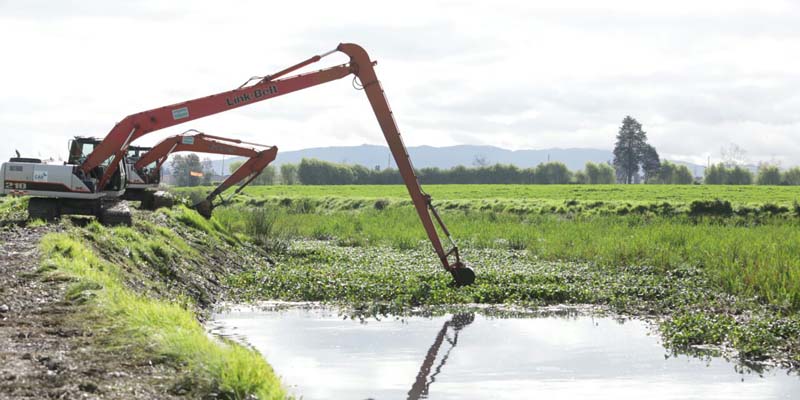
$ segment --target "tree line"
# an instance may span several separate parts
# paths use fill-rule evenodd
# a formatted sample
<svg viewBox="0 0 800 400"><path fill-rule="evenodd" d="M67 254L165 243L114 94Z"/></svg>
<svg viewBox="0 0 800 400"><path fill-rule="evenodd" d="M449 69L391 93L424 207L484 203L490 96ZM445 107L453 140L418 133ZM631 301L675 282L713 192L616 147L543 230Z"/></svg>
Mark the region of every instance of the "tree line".
<svg viewBox="0 0 800 400"><path fill-rule="evenodd" d="M546 162L532 168L521 168L508 164L497 164L489 166L471 167L458 166L446 169L434 168L422 168L415 171L421 183L426 184L615 184L621 176L614 167L606 163L587 162L583 170L571 171L562 162ZM253 181L252 185L295 184L316 185L403 184L398 169L370 169L363 166L334 163L315 159L303 159L299 164L282 164L279 168L269 166ZM716 185L748 185L752 184L771 185L800 185L800 166L782 172L777 166L763 164L756 175L742 165L726 166L723 162L707 168L702 183ZM193 153L186 156L176 156L172 163L173 172L176 176L176 185L181 186L209 185L212 174ZM689 184L698 183L685 165L680 165L664 160L655 171L647 175L645 182L653 184ZM242 162L238 161L228 165L230 174L241 166ZM203 176L191 176L190 171L206 171Z"/></svg>
<svg viewBox="0 0 800 400"><path fill-rule="evenodd" d="M754 174L748 169L738 165L727 165L724 163L720 163L709 166L705 172L704 183L712 185L748 185L752 184L763 185L800 185L800 167L795 167L782 172L777 165L764 164L760 165L757 172Z"/></svg>
<svg viewBox="0 0 800 400"><path fill-rule="evenodd" d="M436 168L423 168L414 170L421 183L430 184L567 184L571 183L590 184L611 184L615 182L615 171L609 164L588 162L584 170L574 172L569 170L566 165L560 162L547 162L532 168L521 168L508 164L497 164L489 166L473 167L458 166L446 169ZM370 169L360 165L339 164L315 159L304 159L298 164L283 164L278 171L270 165L252 184L278 184L328 185L367 184L377 185L386 184L403 184L399 170L393 168L381 169ZM242 164L237 162L229 166L231 174Z"/></svg>

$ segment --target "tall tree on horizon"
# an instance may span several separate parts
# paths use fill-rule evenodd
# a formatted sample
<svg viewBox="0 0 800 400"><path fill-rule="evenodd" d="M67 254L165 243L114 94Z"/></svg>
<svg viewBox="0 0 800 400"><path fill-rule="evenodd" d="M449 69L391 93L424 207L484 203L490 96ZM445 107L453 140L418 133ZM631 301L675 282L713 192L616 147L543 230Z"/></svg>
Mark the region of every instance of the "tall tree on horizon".
<svg viewBox="0 0 800 400"><path fill-rule="evenodd" d="M617 171L618 178L622 183L629 184L634 183L634 177L638 174L646 144L646 133L642 129L642 125L635 119L630 116L626 116L619 130L613 153L614 157L613 163Z"/></svg>
<svg viewBox="0 0 800 400"><path fill-rule="evenodd" d="M649 183L653 180L657 179L658 174L661 167L661 162L658 154L655 148L649 144L643 143L642 150L640 155L641 159L641 165L644 175L645 182Z"/></svg>

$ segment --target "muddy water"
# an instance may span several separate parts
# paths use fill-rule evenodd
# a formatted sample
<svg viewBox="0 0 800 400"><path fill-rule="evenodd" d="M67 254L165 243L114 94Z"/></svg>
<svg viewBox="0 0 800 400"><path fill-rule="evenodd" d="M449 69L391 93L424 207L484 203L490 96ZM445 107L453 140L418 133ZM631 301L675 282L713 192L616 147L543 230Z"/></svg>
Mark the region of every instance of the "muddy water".
<svg viewBox="0 0 800 400"><path fill-rule="evenodd" d="M610 318L569 315L528 318L491 318L470 313L431 318L413 317L400 320L393 318L361 322L343 318L330 310L292 308L280 311L235 311L217 315L213 326L216 333L249 343L265 355L292 393L304 399L524 399L532 398L587 399L800 399L800 378L778 369L761 374L737 372L738 368L720 358L669 357L646 323L634 320L622 323Z"/></svg>

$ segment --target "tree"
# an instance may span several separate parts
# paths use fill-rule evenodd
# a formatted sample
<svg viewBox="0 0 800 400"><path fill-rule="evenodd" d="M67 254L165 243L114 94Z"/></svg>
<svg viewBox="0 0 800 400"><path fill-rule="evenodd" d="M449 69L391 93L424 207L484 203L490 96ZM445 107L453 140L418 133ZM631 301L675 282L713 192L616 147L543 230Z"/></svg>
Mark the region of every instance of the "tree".
<svg viewBox="0 0 800 400"><path fill-rule="evenodd" d="M535 168L535 172L534 182L537 184L565 184L570 182L571 178L571 172L566 166L566 165L560 162L549 162L540 164Z"/></svg>
<svg viewBox="0 0 800 400"><path fill-rule="evenodd" d="M644 178L646 183L648 183L652 180L656 180L661 166L659 155L654 147L645 143L643 146L640 157L641 159L641 165L644 172Z"/></svg>
<svg viewBox="0 0 800 400"><path fill-rule="evenodd" d="M658 172L656 179L648 183L672 184L676 171L677 165L665 160L661 165Z"/></svg>
<svg viewBox="0 0 800 400"><path fill-rule="evenodd" d="M784 172L782 179L782 184L789 185L800 185L800 167L794 167Z"/></svg>
<svg viewBox="0 0 800 400"><path fill-rule="evenodd" d="M723 163L714 164L705 169L704 183L712 185L719 185L727 183L727 170Z"/></svg>
<svg viewBox="0 0 800 400"><path fill-rule="evenodd" d="M616 179L616 173L613 167L605 163L601 163L597 164L592 162L587 162L585 165L585 174L587 179L586 183L593 184L613 184Z"/></svg>
<svg viewBox="0 0 800 400"><path fill-rule="evenodd" d="M738 165L733 168L727 171L725 184L734 185L749 185L753 183L753 175L748 169Z"/></svg>
<svg viewBox="0 0 800 400"><path fill-rule="evenodd" d="M303 158L298 168L298 178L302 184L311 185L332 185L353 184L355 180L355 176L351 167L347 165L331 163L315 159L307 159Z"/></svg>
<svg viewBox="0 0 800 400"><path fill-rule="evenodd" d="M675 170L672 181L673 184L690 184L694 183L694 176L686 165L679 165Z"/></svg>
<svg viewBox="0 0 800 400"><path fill-rule="evenodd" d="M578 171L574 172L573 179L576 184L588 184L589 182L588 174L584 171Z"/></svg>
<svg viewBox="0 0 800 400"><path fill-rule="evenodd" d="M757 184L760 185L780 185L782 180L780 169L775 165L765 164L761 164L758 169Z"/></svg>
<svg viewBox="0 0 800 400"><path fill-rule="evenodd" d="M619 130L614 150L614 159L613 163L616 168L620 182L628 184L634 183L634 176L638 175L639 170L642 163L643 155L646 149L646 132L643 131L640 123L630 116L626 116Z"/></svg>
<svg viewBox="0 0 800 400"><path fill-rule="evenodd" d="M585 171L587 178L587 183L594 184L598 183L600 175L600 169L598 165L592 162L587 162L585 165Z"/></svg>
<svg viewBox="0 0 800 400"><path fill-rule="evenodd" d="M200 182L203 175L203 167L198 156L193 153L191 153L185 156L177 155L171 160L171 166L177 186L197 186Z"/></svg>
<svg viewBox="0 0 800 400"><path fill-rule="evenodd" d="M292 185L296 184L298 179L297 176L297 168L298 168L296 164L282 164L280 168L281 180L283 184L288 185Z"/></svg>
<svg viewBox="0 0 800 400"><path fill-rule="evenodd" d="M274 185L277 172L275 167L270 165L264 168L258 176L253 180L251 184L256 186L269 185Z"/></svg>
<svg viewBox="0 0 800 400"><path fill-rule="evenodd" d="M605 163L600 163L602 164L598 164L599 174L596 181L592 183L599 184L614 184L616 181L616 172L614 168L609 164Z"/></svg>
<svg viewBox="0 0 800 400"><path fill-rule="evenodd" d="M709 184L745 185L753 184L753 175L747 168L737 165L732 168L728 168L722 163L712 165L706 169L704 183Z"/></svg>
<svg viewBox="0 0 800 400"><path fill-rule="evenodd" d="M665 160L661 165L656 178L650 183L671 184L692 184L694 180L693 176L686 165L679 165Z"/></svg>

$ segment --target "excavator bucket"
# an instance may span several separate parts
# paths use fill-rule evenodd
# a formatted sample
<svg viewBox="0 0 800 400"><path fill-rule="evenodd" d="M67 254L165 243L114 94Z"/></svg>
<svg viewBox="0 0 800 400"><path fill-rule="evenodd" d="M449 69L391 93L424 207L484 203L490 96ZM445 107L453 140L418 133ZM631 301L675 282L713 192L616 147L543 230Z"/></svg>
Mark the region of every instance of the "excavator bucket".
<svg viewBox="0 0 800 400"><path fill-rule="evenodd" d="M467 267L461 262L456 262L450 266L451 268L449 270L454 279L454 283L456 287L468 286L473 284L475 280L475 274L473 270Z"/></svg>
<svg viewBox="0 0 800 400"><path fill-rule="evenodd" d="M200 214L207 219L211 218L214 206L210 200L203 200L192 207Z"/></svg>

